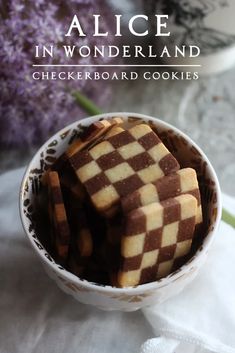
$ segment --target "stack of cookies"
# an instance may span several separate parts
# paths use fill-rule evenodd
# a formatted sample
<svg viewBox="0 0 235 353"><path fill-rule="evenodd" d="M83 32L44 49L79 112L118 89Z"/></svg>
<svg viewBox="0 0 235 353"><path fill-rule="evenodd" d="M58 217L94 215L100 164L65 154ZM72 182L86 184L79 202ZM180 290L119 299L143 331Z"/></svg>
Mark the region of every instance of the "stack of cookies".
<svg viewBox="0 0 235 353"><path fill-rule="evenodd" d="M202 223L202 214L201 201L196 172L190 168L180 169L180 165L149 125L142 123L125 130L121 117L92 123L84 132L58 159L44 175L43 181L47 186L50 224L51 244L56 260L76 275L89 281L121 287L135 286L157 280L168 275L184 263L189 257L196 226Z"/></svg>

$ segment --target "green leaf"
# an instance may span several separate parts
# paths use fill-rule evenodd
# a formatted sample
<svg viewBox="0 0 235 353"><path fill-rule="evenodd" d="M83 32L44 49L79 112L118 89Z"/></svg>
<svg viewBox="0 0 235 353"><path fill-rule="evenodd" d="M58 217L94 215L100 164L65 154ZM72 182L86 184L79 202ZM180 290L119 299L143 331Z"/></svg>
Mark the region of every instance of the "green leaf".
<svg viewBox="0 0 235 353"><path fill-rule="evenodd" d="M235 228L235 216L234 216L226 210L224 208L222 211L222 220L226 223L230 225L234 228Z"/></svg>
<svg viewBox="0 0 235 353"><path fill-rule="evenodd" d="M72 93L72 95L75 99L78 104L79 104L81 108L89 114L92 115L97 115L102 113L101 109L99 107L98 108L94 102L93 102L88 98L84 95L78 91L76 91Z"/></svg>

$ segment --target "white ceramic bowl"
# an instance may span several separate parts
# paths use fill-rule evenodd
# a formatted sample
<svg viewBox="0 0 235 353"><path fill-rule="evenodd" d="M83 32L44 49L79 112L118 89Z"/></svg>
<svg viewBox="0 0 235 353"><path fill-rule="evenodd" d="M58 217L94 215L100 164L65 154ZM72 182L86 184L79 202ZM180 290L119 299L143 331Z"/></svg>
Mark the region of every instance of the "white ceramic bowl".
<svg viewBox="0 0 235 353"><path fill-rule="evenodd" d="M196 276L206 257L221 217L221 197L219 184L215 172L208 159L200 149L190 138L174 127L158 119L141 114L131 113L109 113L87 118L76 122L66 127L53 136L40 148L31 161L25 173L20 190L20 212L23 226L32 246L40 258L48 275L55 280L60 288L82 303L90 304L106 310L113 310L132 311L155 303L160 303L180 292ZM40 178L44 171L57 157L63 153L75 135L81 131L82 127L90 125L94 121L102 119L108 119L115 116L122 116L128 125L132 125L144 121L152 126L166 145L179 161L182 167L189 167L196 168L201 191L204 216L204 238L195 253L188 262L179 269L165 278L158 281L129 288L117 288L99 285L80 279L57 264L43 246L35 229L32 218L40 196Z"/></svg>

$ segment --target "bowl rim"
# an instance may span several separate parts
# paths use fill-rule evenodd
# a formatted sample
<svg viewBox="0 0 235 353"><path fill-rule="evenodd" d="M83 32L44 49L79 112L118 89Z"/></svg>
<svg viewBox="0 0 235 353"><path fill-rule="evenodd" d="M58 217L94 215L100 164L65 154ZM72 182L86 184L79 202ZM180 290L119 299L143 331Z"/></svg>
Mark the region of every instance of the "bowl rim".
<svg viewBox="0 0 235 353"><path fill-rule="evenodd" d="M165 286L170 283L176 281L185 272L187 268L191 266L204 255L213 240L213 236L217 230L221 219L222 211L221 191L218 179L214 169L211 163L206 155L196 143L186 134L174 126L158 118L144 114L132 112L110 112L91 116L89 116L79 120L77 120L61 129L47 140L35 153L28 164L24 173L20 187L19 198L19 209L22 226L32 246L43 263L43 265L49 266L51 270L61 277L65 278L81 287L98 292L117 294L138 294L138 292L145 292L151 290L155 290ZM35 243L34 239L28 231L26 223L26 218L23 211L24 195L24 190L32 164L33 164L40 154L53 140L64 133L69 129L73 128L79 124L87 125L102 118L107 119L114 117L114 116L118 116L126 118L131 117L151 121L164 128L173 130L177 134L189 142L201 155L203 159L207 164L211 177L214 181L217 198L217 213L213 228L207 235L203 241L201 248L197 250L191 261L180 267L179 271L171 274L159 280L133 287L125 287L123 288L113 287L109 285L101 285L81 279L64 268L60 269L55 261L51 262L45 255L44 257L42 250L47 252L45 248L39 249Z"/></svg>

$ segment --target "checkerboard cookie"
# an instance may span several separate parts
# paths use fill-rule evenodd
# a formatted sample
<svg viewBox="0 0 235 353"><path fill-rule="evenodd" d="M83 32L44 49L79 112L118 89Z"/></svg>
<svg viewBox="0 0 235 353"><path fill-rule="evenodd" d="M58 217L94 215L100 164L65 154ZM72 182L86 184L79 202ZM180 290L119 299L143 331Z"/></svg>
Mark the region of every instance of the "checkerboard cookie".
<svg viewBox="0 0 235 353"><path fill-rule="evenodd" d="M114 286L118 285L117 284L117 273L119 268L120 260L120 253L121 237L123 233L123 224L122 219L120 214L119 214L114 217L114 218L107 220L106 243L106 261L109 275L111 284Z"/></svg>
<svg viewBox="0 0 235 353"><path fill-rule="evenodd" d="M60 181L62 188L66 189L69 194L77 201L75 202L80 202L80 203L84 201L86 194L85 190L83 186L79 181L76 176L73 170L70 165L70 170L68 170L60 176Z"/></svg>
<svg viewBox="0 0 235 353"><path fill-rule="evenodd" d="M105 220L97 213L86 199L82 206L83 207L77 207L77 212L75 206L79 204L74 202L70 207L74 207L74 218L77 223L77 228L73 226L75 230L74 234L77 235L77 250L74 251L76 262L74 269L79 277L84 278L92 282L101 283L104 281L107 285L107 278L108 268L105 259L107 255L104 248L104 242L106 230ZM78 230L76 234L76 229Z"/></svg>
<svg viewBox="0 0 235 353"><path fill-rule="evenodd" d="M198 206L198 210L196 220L196 224L202 223L202 215L201 200L197 177L195 170L191 168L185 168L180 170L173 174L163 177L152 183L148 183L132 193L128 195L123 197L121 201L123 212L125 213L129 212L134 209L151 203L165 200L185 193L193 195L197 200Z"/></svg>
<svg viewBox="0 0 235 353"><path fill-rule="evenodd" d="M48 173L47 183L48 187L48 208L51 227L51 233L52 237L51 242L56 254L55 253L56 258L60 263L65 264L68 256L69 245L71 236L65 207L59 179L58 172L52 171Z"/></svg>
<svg viewBox="0 0 235 353"><path fill-rule="evenodd" d="M70 188L63 187L62 192L63 190L64 201L68 222L70 229L71 236L69 248L69 253L68 266L71 272L72 272L78 276L82 275L93 252L93 238L89 224L86 212L84 205L85 200L81 200L81 198L72 192Z"/></svg>
<svg viewBox="0 0 235 353"><path fill-rule="evenodd" d="M93 243L90 231L88 227L83 227L78 230L77 229L77 233L73 234L72 244L71 246L69 260L69 268L72 272L78 276L82 276L83 273L86 268L87 265L92 253L93 247Z"/></svg>
<svg viewBox="0 0 235 353"><path fill-rule="evenodd" d="M115 213L120 202L120 198L134 191L147 183L153 182L165 175L171 174L179 169L179 164L162 142L149 126L145 124L139 124L128 130L122 131L110 137L88 150L79 151L70 158L71 165L74 169L79 180L85 187L91 198L93 204L98 211L109 217Z"/></svg>
<svg viewBox="0 0 235 353"><path fill-rule="evenodd" d="M90 230L84 209L79 208L78 211L77 215L74 215L74 217L75 223L74 221L75 226L74 228L76 232L73 236L75 240L75 244L77 251L80 255L82 257L86 257L91 255L92 251L92 238Z"/></svg>
<svg viewBox="0 0 235 353"><path fill-rule="evenodd" d="M105 120L97 121L93 123L86 129L81 137L73 142L71 146L67 149L66 153L66 157L69 158L92 143L97 141L100 138L106 134L113 126L122 124L124 120L120 117L116 117L114 118L109 120Z"/></svg>
<svg viewBox="0 0 235 353"><path fill-rule="evenodd" d="M109 139L108 138L118 134L124 131L124 130L121 126L117 125L113 126L105 135L105 139Z"/></svg>
<svg viewBox="0 0 235 353"><path fill-rule="evenodd" d="M123 123L123 119L120 117L114 117L113 119L107 120L106 119L92 123L90 126L85 129L82 135L71 144L68 148L55 162L48 171L53 170L59 172L63 182L64 177L66 183L66 178L70 177L71 171L71 167L69 162L68 164L68 159L75 154L85 148L92 144L97 142L101 138L113 127L117 125L117 126ZM47 176L47 171L42 179L42 183L46 184ZM74 180L72 180L72 181L74 185Z"/></svg>
<svg viewBox="0 0 235 353"><path fill-rule="evenodd" d="M132 211L127 214L126 219L125 232L122 237L121 244L121 261L120 270L118 274L118 282L120 287L134 286L145 283L154 281L159 278L166 276L171 272L177 259L185 256L190 252L193 235L194 233L197 210L197 201L195 197L189 194L185 194L160 202L156 202L139 208Z"/></svg>

